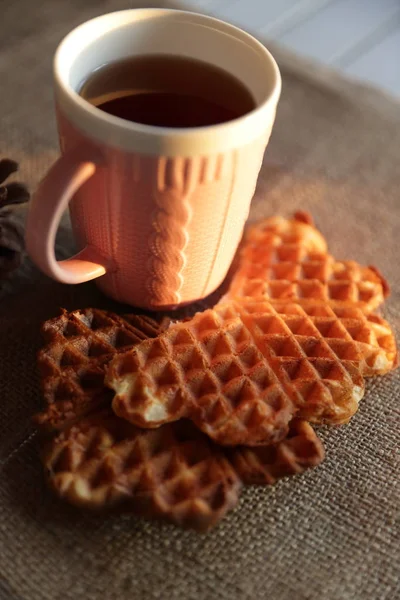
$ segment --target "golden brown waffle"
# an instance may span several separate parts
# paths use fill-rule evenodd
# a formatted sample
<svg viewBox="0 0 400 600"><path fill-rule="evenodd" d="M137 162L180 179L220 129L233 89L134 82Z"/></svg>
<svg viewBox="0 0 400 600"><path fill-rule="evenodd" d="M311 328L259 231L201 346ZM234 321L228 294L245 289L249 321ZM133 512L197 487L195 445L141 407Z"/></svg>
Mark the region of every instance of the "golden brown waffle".
<svg viewBox="0 0 400 600"><path fill-rule="evenodd" d="M126 351L148 337L154 337L166 326L166 322L159 323L149 317L141 315L128 315L120 317L112 313L97 309L87 309L70 312L63 310L61 315L44 323L42 327L42 332L45 344L38 354L38 364L40 370L43 394L47 405L46 410L35 417L37 424L48 429L59 429L79 417L111 401L112 396L104 385L104 374L105 366L115 354Z"/></svg>
<svg viewBox="0 0 400 600"><path fill-rule="evenodd" d="M289 431L286 437L279 443L266 446L250 447L237 447L227 451L230 460L243 483L248 484L273 484L279 479L286 476L299 474L310 468L314 467L321 463L325 455L323 445L314 430L307 422L299 419L294 419L290 424Z"/></svg>
<svg viewBox="0 0 400 600"><path fill-rule="evenodd" d="M296 304L288 315L273 308L268 301L243 298L218 305L214 309L199 313L191 320L173 325L155 340L146 340L131 351L114 358L106 371L106 384L116 392L112 405L114 413L141 427L153 427L185 417L189 418L212 439L223 445L246 445L269 444L280 440L286 435L288 423L296 413L317 423L342 423L348 421L357 409L364 390L359 344L352 339L343 339L343 328L336 334L335 328L325 330L325 321L318 327ZM325 338L326 333L340 337Z"/></svg>
<svg viewBox="0 0 400 600"><path fill-rule="evenodd" d="M293 219L285 219L278 217L267 219L250 228L241 247L238 269L232 281L228 295L232 297L239 296L263 297L273 300L287 300L303 302L310 299L323 301L332 305L346 305L350 302L367 312L371 312L381 304L389 292L387 284L378 271L372 267L364 267L353 261L336 261L327 251L326 244L321 235L312 224L311 220L304 222L304 215L298 215Z"/></svg>
<svg viewBox="0 0 400 600"><path fill-rule="evenodd" d="M293 334L295 340L308 358L335 358L347 365L353 363L363 376L383 375L397 366L397 349L393 332L388 322L376 314L365 314L362 309L351 306L330 306L323 302L310 301L300 304L290 301L269 301L262 298L240 298L233 302L245 322L250 318L249 328L255 324L255 336L263 333L264 321L274 320L276 330L283 336Z"/></svg>
<svg viewBox="0 0 400 600"><path fill-rule="evenodd" d="M215 445L188 421L165 425L157 429L142 430L108 412L108 410L80 421L62 432L48 444L43 454L43 461L47 471L49 483L58 495L75 505L96 510L119 510L150 518L161 518L182 526L204 531L216 524L237 502L241 483L272 484L284 476L297 474L320 463L324 456L322 444L310 426L305 422L293 420L286 440L268 447L223 449Z"/></svg>
<svg viewBox="0 0 400 600"><path fill-rule="evenodd" d="M154 427L186 417L190 418L205 433L216 442L226 445L270 443L283 438L286 434L288 424L296 410L292 400L283 389L276 374L257 347L235 308L228 305L196 314L192 320L171 325L167 331L153 340L147 340L128 353L121 354L120 360L112 360L106 374L106 382L116 393L112 404L116 414L141 427Z"/></svg>
<svg viewBox="0 0 400 600"><path fill-rule="evenodd" d="M264 299L243 298L232 302L259 347L279 376L280 381L298 409L297 416L318 423L340 424L348 421L357 409L363 394L364 384L363 377L385 373L397 365L397 353L393 333L388 323L376 315L366 315L361 309L332 307L322 303L311 303L305 307L296 303L270 302ZM349 377L353 384L350 396L348 389Z"/></svg>
<svg viewBox="0 0 400 600"><path fill-rule="evenodd" d="M40 424L62 429L47 446L43 457L51 485L58 495L79 506L124 511L150 518L157 518L204 531L218 522L237 502L241 484L272 484L285 475L294 475L319 464L324 459L324 447L306 419L315 423L345 423L352 417L364 392L364 376L386 373L398 363L394 335L386 321L372 312L389 292L386 282L376 270L351 261L338 262L328 254L325 241L306 214L297 214L293 220L271 218L251 228L241 249L239 267L227 295L215 308L173 325L135 316L122 318L103 311L90 310L66 313L44 325L46 344L39 357L48 409L36 419ZM105 389L105 383L117 393Z"/></svg>
<svg viewBox="0 0 400 600"><path fill-rule="evenodd" d="M215 446L190 423L183 421L151 430L141 430L107 412L82 420L58 435L46 449L43 459L51 486L57 494L75 505L93 509L111 509L129 512L148 518L161 518L182 526L202 530L208 529L221 519L237 502L241 483L232 466L222 452Z"/></svg>

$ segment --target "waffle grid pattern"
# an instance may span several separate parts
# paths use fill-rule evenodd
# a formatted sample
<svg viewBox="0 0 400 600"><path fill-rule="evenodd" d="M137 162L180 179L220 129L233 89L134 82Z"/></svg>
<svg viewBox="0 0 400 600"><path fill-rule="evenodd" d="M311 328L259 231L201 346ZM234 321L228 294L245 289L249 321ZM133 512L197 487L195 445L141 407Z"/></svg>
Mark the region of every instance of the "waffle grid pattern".
<svg viewBox="0 0 400 600"><path fill-rule="evenodd" d="M315 304L306 309L295 303L273 305L264 299L241 298L197 315L191 321L171 326L168 331L155 340L148 340L130 352L112 361L105 381L116 391L112 407L118 415L144 427L152 427L184 417L190 418L199 428L216 441L226 445L269 443L283 437L285 427L294 414L317 423L346 423L357 409L364 390L363 376L384 372L392 368L395 360L395 343L389 327L380 317L366 315L358 309L341 309Z"/></svg>
<svg viewBox="0 0 400 600"><path fill-rule="evenodd" d="M105 366L115 354L126 351L150 336L155 337L164 326L146 316L130 315L120 317L112 313L96 309L86 309L69 313L63 310L61 315L44 323L42 333L45 343L38 355L38 364L41 376L43 396L47 404L47 409L36 417L36 422L43 427L57 429L74 419L110 402L112 396L104 385L104 374Z"/></svg>
<svg viewBox="0 0 400 600"><path fill-rule="evenodd" d="M229 445L274 442L286 435L287 425L296 410L292 402L284 391L277 377L253 342L236 311L228 305L217 310L209 310L198 314L190 321L174 325L156 339L143 342L135 351L122 355L120 361L113 361L108 370L106 382L117 391L113 401L113 408L116 413L140 426L152 427L184 417L190 417L200 429L215 441ZM123 388L122 393L117 393L121 381Z"/></svg>
<svg viewBox="0 0 400 600"><path fill-rule="evenodd" d="M151 430L141 430L109 413L105 413L82 421L63 432L47 447L44 456L44 463L47 469L50 483L55 490L74 504L88 508L127 511L141 516L166 519L179 525L201 530L208 529L237 503L241 482L226 457L189 423L181 422Z"/></svg>
<svg viewBox="0 0 400 600"><path fill-rule="evenodd" d="M250 228L240 252L239 268L232 282L229 293L232 297L239 296L263 296L272 300L282 299L300 301L307 299L320 300L332 304L344 304L350 302L359 306L369 313L382 303L389 292L387 284L376 268L360 266L356 261L336 261L327 251L325 243L311 223L305 223L296 219L290 220L271 218Z"/></svg>
<svg viewBox="0 0 400 600"><path fill-rule="evenodd" d="M291 302L270 302L262 298L254 299L247 298L236 300L235 307L256 337L263 336L267 347L271 348L272 354L299 357L306 355L310 360L319 358L337 360L350 371L352 364L356 365L365 377L384 373L391 369L396 358L396 347L394 337L389 325L385 320L377 315L369 315L356 308L350 307L339 308L316 302L301 305ZM284 348L279 347L279 340L285 344ZM289 346L288 338L292 338L293 345ZM277 347L272 349L270 339ZM273 333L276 337L270 337Z"/></svg>
<svg viewBox="0 0 400 600"><path fill-rule="evenodd" d="M281 442L267 447L224 449L216 446L188 421L165 425L157 429L142 430L106 411L83 420L60 433L44 450L43 457L50 485L58 494L73 504L90 509L129 512L148 518L161 518L182 526L204 531L221 519L238 501L241 484L272 484L282 477L298 474L318 465L325 457L322 444L309 424L295 419L291 424L287 438Z"/></svg>
<svg viewBox="0 0 400 600"><path fill-rule="evenodd" d="M267 484L272 485L283 477L302 473L307 469L317 466L324 458L324 449L322 443L313 429L305 420L294 419L290 424L287 436L280 443L264 446L235 448L227 452L236 472L244 483L248 485L254 484L263 485Z"/></svg>

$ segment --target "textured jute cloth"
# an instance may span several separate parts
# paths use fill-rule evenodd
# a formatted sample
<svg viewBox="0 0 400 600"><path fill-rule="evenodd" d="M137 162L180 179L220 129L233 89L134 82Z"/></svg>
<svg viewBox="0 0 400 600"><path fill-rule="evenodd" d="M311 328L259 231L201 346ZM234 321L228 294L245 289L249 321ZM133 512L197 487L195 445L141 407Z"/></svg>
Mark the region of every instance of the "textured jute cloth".
<svg viewBox="0 0 400 600"><path fill-rule="evenodd" d="M214 531L204 535L124 517L104 518L84 515L56 500L46 488L37 452L37 438L30 416L42 406L34 357L40 344L39 323L57 314L59 307L110 306L92 284L64 287L40 275L26 259L22 268L5 283L0 283L0 600L116 599L205 599L342 600L391 600L399 597L399 466L396 454L399 429L399 372L369 381L360 409L349 425L320 431L328 452L324 463L313 472L282 482L272 488L252 488L244 491L240 504ZM351 258L379 267L391 283L392 293L384 314L397 329L400 325L399 237L400 233L400 107L394 100L308 65L272 47L283 73L283 93L275 126L252 207L251 220L277 213L288 215L298 208L309 210L328 239L331 251L339 258ZM16 0L2 4L0 47L0 96L1 152L20 162L22 178L33 188L58 154L51 84L51 57L57 44L68 30L91 16L119 8L132 6L132 2L97 0L42 1ZM73 247L67 223L58 236L58 254L66 257Z"/></svg>

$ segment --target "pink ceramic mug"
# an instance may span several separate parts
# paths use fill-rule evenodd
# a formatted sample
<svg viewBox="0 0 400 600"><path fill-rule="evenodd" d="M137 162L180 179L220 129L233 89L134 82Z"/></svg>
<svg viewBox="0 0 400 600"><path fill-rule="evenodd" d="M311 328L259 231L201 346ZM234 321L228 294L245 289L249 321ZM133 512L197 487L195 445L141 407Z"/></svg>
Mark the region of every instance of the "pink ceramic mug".
<svg viewBox="0 0 400 600"><path fill-rule="evenodd" d="M187 12L162 9L136 9L107 14L87 22L71 32L60 44L54 59L55 96L62 155L47 174L33 198L27 223L26 244L32 259L49 276L64 283L75 284L96 278L101 291L119 301L150 309L170 308L202 298L217 288L226 275L241 237L264 153L272 129L281 86L279 70L273 58L263 45L240 29L210 17ZM131 56L151 53L187 56L213 64L236 76L251 92L258 104L253 111L240 118L219 125L184 129L172 129L133 123L103 112L78 95L79 86L95 69L106 63ZM69 260L56 261L54 249L55 236L62 214L69 204L75 238L82 250Z"/></svg>

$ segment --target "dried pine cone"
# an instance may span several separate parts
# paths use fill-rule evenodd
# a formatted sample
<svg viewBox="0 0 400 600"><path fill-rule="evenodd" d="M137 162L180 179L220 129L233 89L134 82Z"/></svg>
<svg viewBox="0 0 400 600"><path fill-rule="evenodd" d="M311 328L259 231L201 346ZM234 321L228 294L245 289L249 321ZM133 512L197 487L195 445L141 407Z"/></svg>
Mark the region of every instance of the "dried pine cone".
<svg viewBox="0 0 400 600"><path fill-rule="evenodd" d="M20 265L22 252L24 248L24 236L23 225L16 217L15 212L10 206L23 203L29 201L29 193L27 189L23 184L17 182L13 182L5 185L0 185L0 279ZM18 170L18 163L7 158L0 160L0 184L2 184L10 175Z"/></svg>

